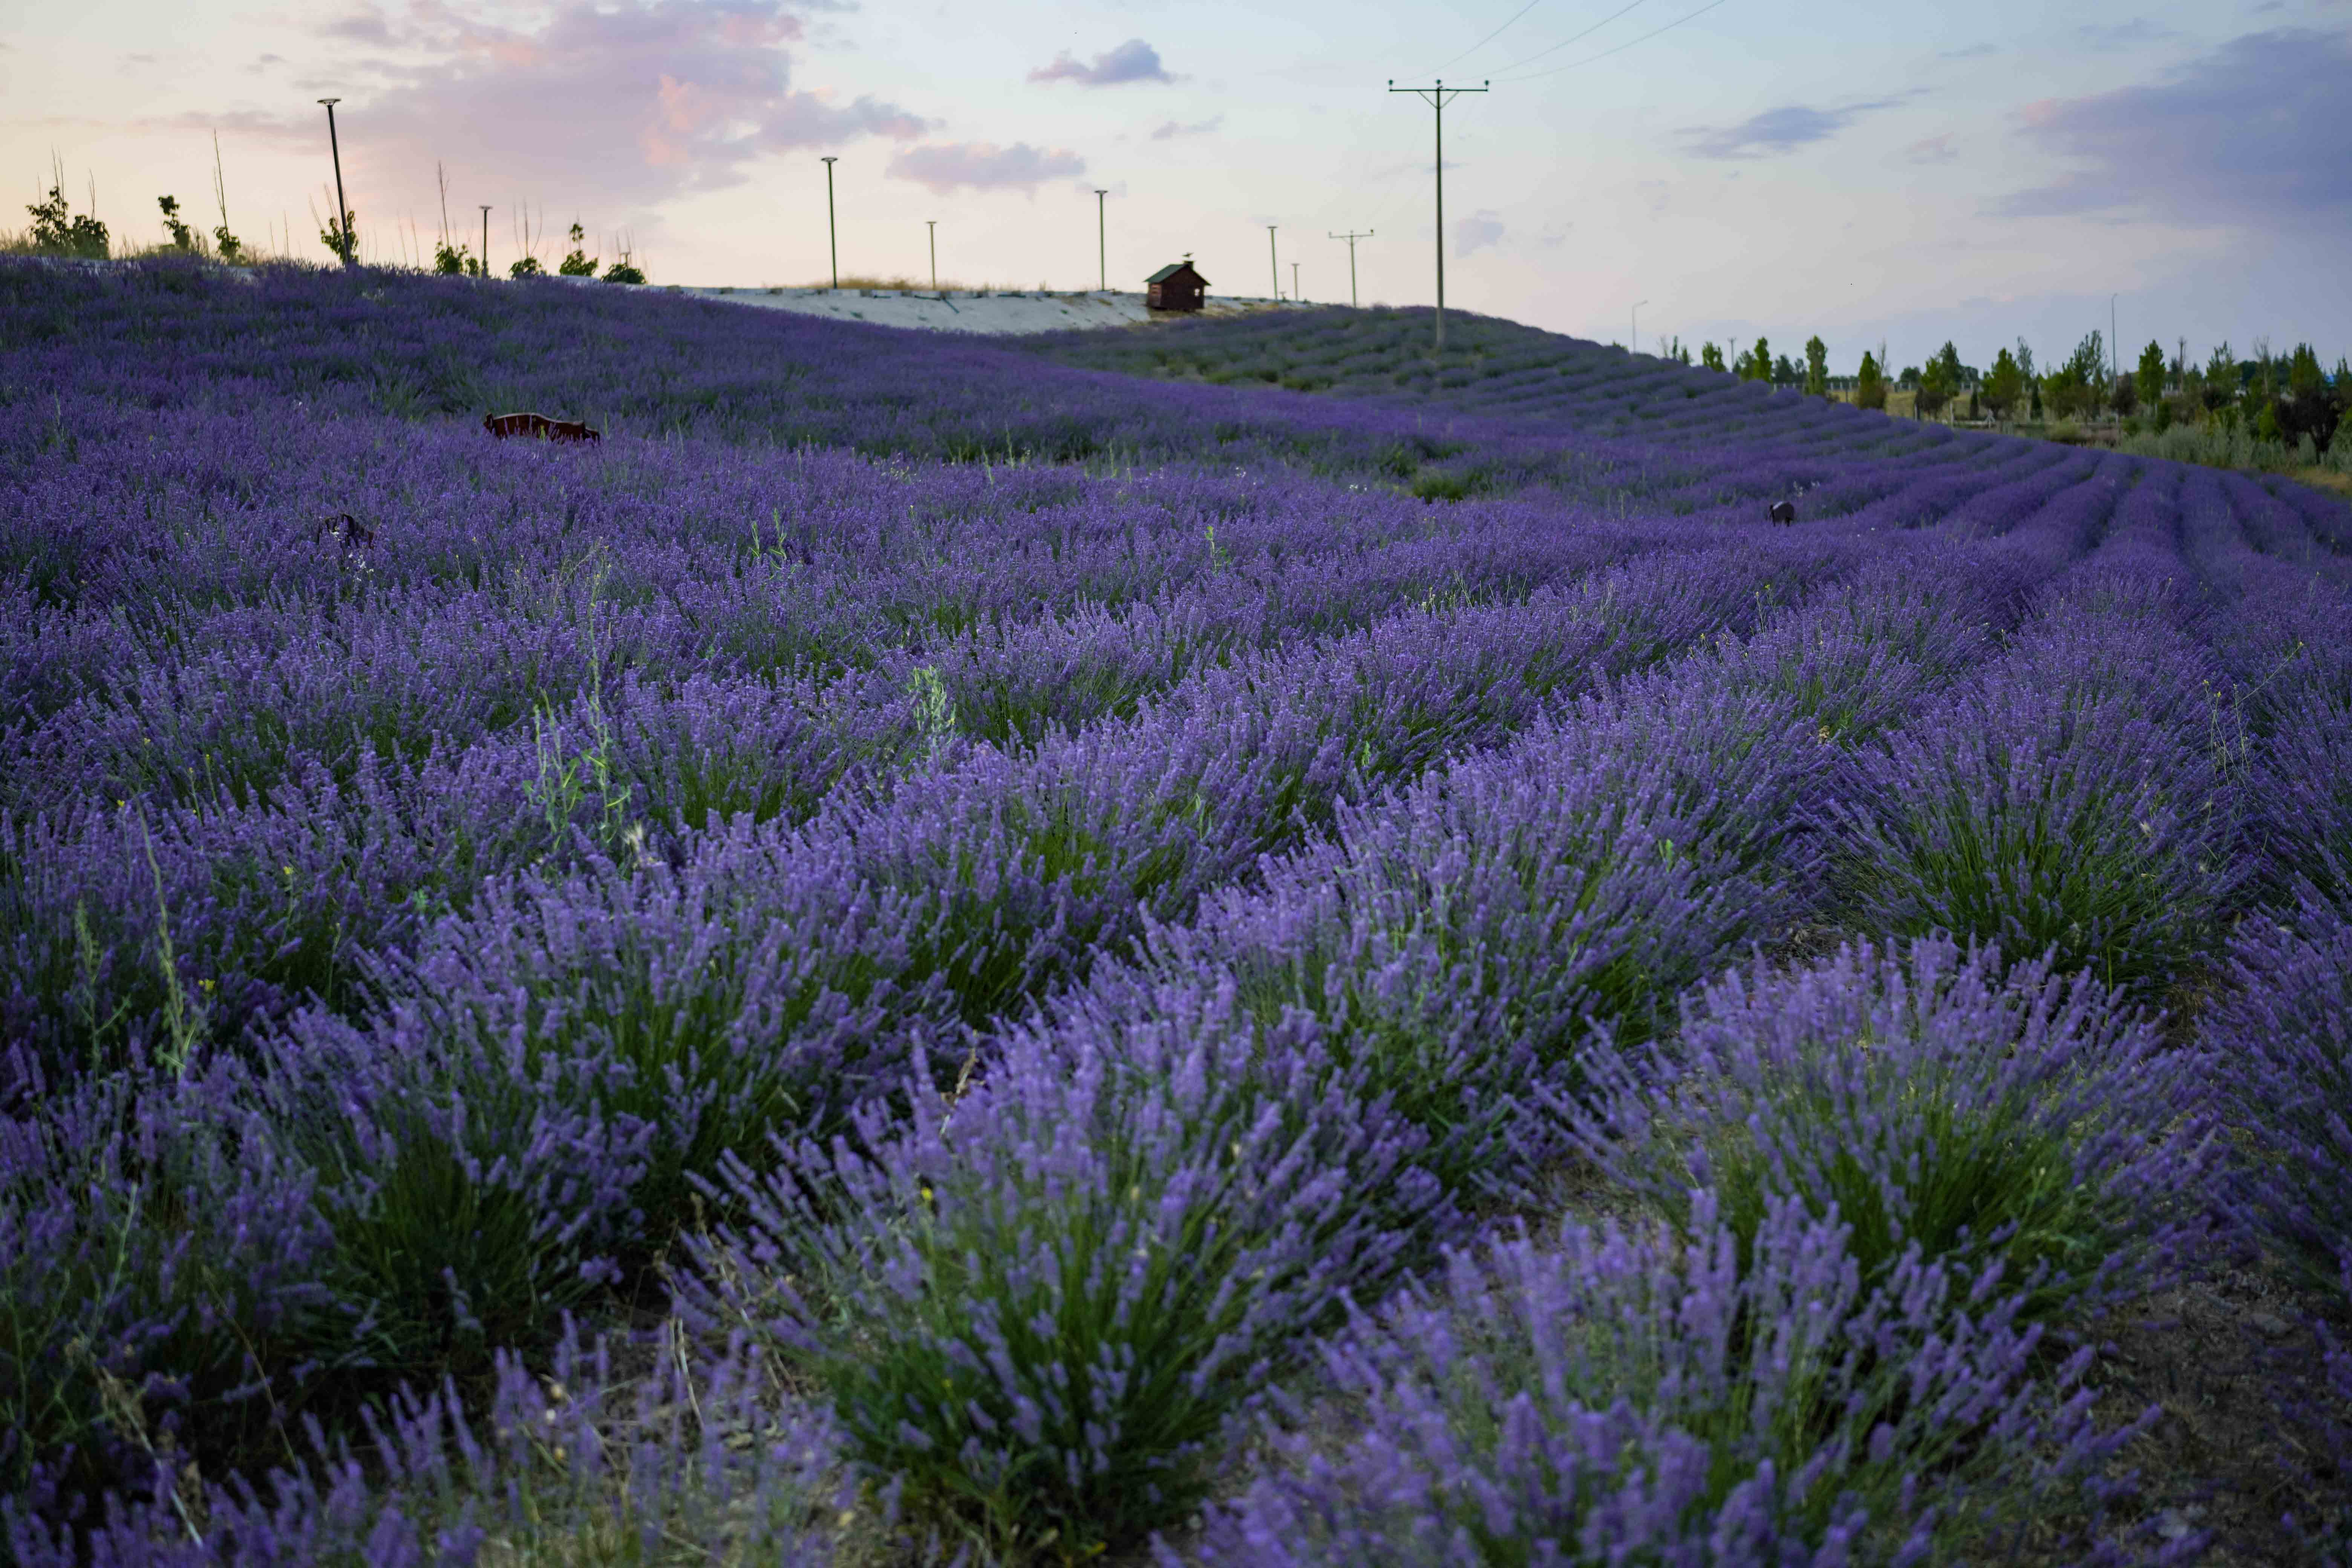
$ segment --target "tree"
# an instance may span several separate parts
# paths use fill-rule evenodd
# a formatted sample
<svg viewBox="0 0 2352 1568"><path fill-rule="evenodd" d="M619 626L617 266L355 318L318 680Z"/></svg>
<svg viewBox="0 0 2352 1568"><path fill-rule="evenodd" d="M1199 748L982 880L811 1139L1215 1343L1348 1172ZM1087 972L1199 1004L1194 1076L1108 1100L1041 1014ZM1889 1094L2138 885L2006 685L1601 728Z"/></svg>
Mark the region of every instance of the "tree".
<svg viewBox="0 0 2352 1568"><path fill-rule="evenodd" d="M321 229L320 237L322 244L340 259L350 260L355 254L354 235L355 213L346 209L340 226L332 220Z"/></svg>
<svg viewBox="0 0 2352 1568"><path fill-rule="evenodd" d="M576 221L570 226L569 237L572 248L562 259L558 269L561 275L568 277L595 277L598 259L585 256L583 226Z"/></svg>
<svg viewBox="0 0 2352 1568"><path fill-rule="evenodd" d="M2077 388L2080 405L2087 416L2095 417L2105 405L2110 389L2110 374L2103 334L2094 330L2078 345L2067 363L2071 383Z"/></svg>
<svg viewBox="0 0 2352 1568"><path fill-rule="evenodd" d="M2000 350L1993 365L1981 386L1983 401L1991 410L1996 421L2008 419L2025 391L2025 375L2017 360L2007 347Z"/></svg>
<svg viewBox="0 0 2352 1568"><path fill-rule="evenodd" d="M434 270L438 275L452 276L471 275L479 269L470 255L469 247L461 245L453 248L444 237L436 242Z"/></svg>
<svg viewBox="0 0 2352 1568"><path fill-rule="evenodd" d="M2329 447L2343 413L2336 388L2332 387L2315 353L2307 343L2299 343L2287 363L2284 391L2275 399L2275 419L2283 441L2294 446L2307 435L2320 449Z"/></svg>
<svg viewBox="0 0 2352 1568"><path fill-rule="evenodd" d="M184 253L193 253L195 248L195 234L180 216L176 197L168 195L157 197L163 222L174 250Z"/></svg>
<svg viewBox="0 0 2352 1568"><path fill-rule="evenodd" d="M1866 351L1863 357L1857 377L1855 401L1858 406L1865 409L1883 410L1886 401L1886 386L1878 361Z"/></svg>
<svg viewBox="0 0 2352 1568"><path fill-rule="evenodd" d="M1703 344L1700 351L1700 364L1705 368L1720 372L1726 369L1725 358L1722 350L1711 341Z"/></svg>
<svg viewBox="0 0 2352 1568"><path fill-rule="evenodd" d="M1923 420L1940 412L1959 391L1962 373L1955 345L1948 342L1937 354L1932 357L1917 375L1915 411Z"/></svg>
<svg viewBox="0 0 2352 1568"><path fill-rule="evenodd" d="M1747 354L1740 357L1735 368L1741 380L1748 381L1769 381L1771 376L1771 361L1767 339L1759 335Z"/></svg>
<svg viewBox="0 0 2352 1568"><path fill-rule="evenodd" d="M1786 354L1776 356L1773 363L1770 379L1775 385L1796 385L1803 379L1802 374Z"/></svg>
<svg viewBox="0 0 2352 1568"><path fill-rule="evenodd" d="M2217 413L2235 404L2241 388L2240 374L2228 342L2224 340L2217 345L2209 358L2203 373L2202 399L2207 411Z"/></svg>
<svg viewBox="0 0 2352 1568"><path fill-rule="evenodd" d="M1948 340L1932 362L1942 376L1949 393L1955 396L1962 386L1975 378L1960 361L1955 344Z"/></svg>
<svg viewBox="0 0 2352 1568"><path fill-rule="evenodd" d="M1824 342L1816 334L1809 339L1805 344L1806 364L1803 390L1808 396L1826 396L1828 392L1827 354Z"/></svg>
<svg viewBox="0 0 2352 1568"><path fill-rule="evenodd" d="M59 184L53 184L45 201L26 207L34 221L31 237L34 248L40 253L103 260L111 253L108 227L92 214L71 217Z"/></svg>
<svg viewBox="0 0 2352 1568"><path fill-rule="evenodd" d="M509 263L509 276L515 279L542 276L544 269L535 257L525 255Z"/></svg>
<svg viewBox="0 0 2352 1568"><path fill-rule="evenodd" d="M625 252L623 256L609 265L604 275L604 281L642 286L646 280L645 273L634 264L628 253Z"/></svg>
<svg viewBox="0 0 2352 1568"><path fill-rule="evenodd" d="M2134 389L2142 404L2152 406L2161 402L2166 386L2167 375L2166 357L2159 342L2152 341L2140 354L2134 383Z"/></svg>

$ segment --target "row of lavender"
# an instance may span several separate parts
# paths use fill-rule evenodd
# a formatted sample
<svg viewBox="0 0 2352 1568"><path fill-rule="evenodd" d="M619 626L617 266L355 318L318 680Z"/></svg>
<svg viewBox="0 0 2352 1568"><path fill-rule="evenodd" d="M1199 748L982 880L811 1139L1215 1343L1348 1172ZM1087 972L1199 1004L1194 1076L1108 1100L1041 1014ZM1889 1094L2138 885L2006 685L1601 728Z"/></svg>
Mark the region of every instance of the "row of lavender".
<svg viewBox="0 0 2352 1568"><path fill-rule="evenodd" d="M11 1251L21 1430L125 1435L117 1393L156 1372L187 1445L292 1402L306 1362L478 1365L499 1345L542 1343L612 1276L645 1274L700 1192L728 1223L689 1242L688 1321L747 1336L709 1401L772 1345L833 1395L831 1421L787 1423L788 1444L646 1440L628 1466L647 1527L752 1527L712 1498L737 1485L768 1499L753 1523L801 1538L813 1444L1035 1547L1040 1531L1076 1549L1180 1521L1218 1475L1249 1373L1297 1373L1312 1343L1579 1151L1671 1206L1694 1157L1713 1161L1687 1262L1622 1237L1466 1261L1332 1347L1331 1394L1385 1419L1322 1468L1303 1455L1211 1531L1202 1549L1410 1559L1449 1547L1452 1496L1502 1538L1622 1518L1629 1542L1725 1529L1758 1559L1777 1542L1951 1528L1906 1498L1905 1475L2024 1457L2086 1476L2113 1447L2031 1372L2031 1337L2161 1268L2203 1217L2145 1201L2199 1174L2195 1064L2079 985L2053 1014L2033 978L1929 947L1712 991L1677 1028L1677 1000L1758 938L1828 917L1894 939L1942 927L2041 949L2071 969L2146 983L2211 951L2222 919L2341 831L2341 591L2232 541L2289 539L2278 518L2179 490L2177 470L1853 479L1860 510L1832 538L1475 512L1416 533L1412 509L1324 493L1349 511L1321 535L1309 500L1263 513L1169 510L1168 540L1118 554L1049 500L1007 533L967 511L936 579L979 586L970 617L730 668L709 607L776 595L791 635L908 571L879 522L951 474L831 470L794 521L823 520L778 554L730 547L722 526L701 572L659 561L566 599L540 561L505 566L562 705L513 679L465 689L461 651L396 685L392 744L335 751L349 709L314 720L302 691L382 690L357 667L228 708L238 688L299 663L302 637L343 649L412 647L497 603L442 603L346 643L332 635L455 578L457 526L419 527L420 553L367 567L270 559L263 527L165 548L82 604L28 591L15 669L115 634L163 655L122 688L48 687L13 778L67 781L11 863L25 1029L49 1029L16 1063L38 1111L16 1124ZM510 1375L500 1453L455 1479L419 1412L405 1481L273 1511L212 1498L205 1554L291 1551L288 1531L431 1554L436 1520L518 1530L486 1477L547 1470ZM1475 1463L1413 1445L1469 1419L1447 1323L1519 1315L1475 1376L1523 1380L1596 1299L1675 1372L1570 1449L1545 1446L1633 1392L1618 1357L1516 1386L1538 1405ZM1952 1084L1986 1154L2056 1152L1989 1184L1990 1211L1922 1213L1898 1073L1848 1083L1835 1037L1913 1038ZM701 732L781 734L737 771L789 782L723 829L700 827L662 757L708 754L621 717L684 699L713 660L738 684ZM409 910L353 940L341 1007L294 1012L305 981L224 998L239 952L282 961L272 863L330 889L336 942L371 901ZM1725 1413L1816 1397L1808 1369L1878 1345L1885 1374L1786 1418L1722 1428ZM517 839L471 825L467 760L504 745ZM2032 1289L1951 1342L1949 1301L1997 1260ZM1702 1291L1727 1327L1761 1313L1796 1337L1759 1357L1660 1304ZM2331 976L2319 915L2244 950L2246 963ZM1636 1088L1661 1037L1710 1068L1663 1114ZM1689 1487L1629 1512L1611 1456L1682 1475ZM697 530L631 518L605 547L647 535L689 557ZM2334 1230L2290 1184L2271 1207L2324 1244ZM268 719L310 727L239 761L233 743ZM1825 1123L1862 1168L1806 1170ZM1946 515L1948 542L1871 536ZM240 625L290 656L226 658ZM471 856L464 876L416 877L434 854ZM288 756L315 773L315 797L284 794ZM1422 1496L1393 1519L1349 1500Z"/></svg>

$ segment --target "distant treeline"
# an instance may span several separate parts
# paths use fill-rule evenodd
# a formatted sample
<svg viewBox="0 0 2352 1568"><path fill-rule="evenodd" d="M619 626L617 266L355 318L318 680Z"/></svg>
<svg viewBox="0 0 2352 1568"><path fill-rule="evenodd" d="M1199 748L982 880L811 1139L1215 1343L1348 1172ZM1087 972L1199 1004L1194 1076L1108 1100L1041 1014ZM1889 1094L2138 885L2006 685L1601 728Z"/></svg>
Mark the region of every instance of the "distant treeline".
<svg viewBox="0 0 2352 1568"><path fill-rule="evenodd" d="M1713 342L1700 345L1696 363L1823 397L1843 393L1865 408L1885 408L1890 386L1910 391L1916 416L2033 422L2116 419L2123 438L2158 437L2181 426L2236 449L2273 448L2309 466L2329 457L2336 432L2352 405L2352 363L2340 354L2331 374L2308 342L2282 354L2258 340L2252 358L2240 358L2225 340L2200 365L2188 357L2185 341L2169 355L2160 342L2149 342L2131 369L2114 363L2103 333L2094 331L2063 361L2043 369L2024 340L1999 351L1989 371L1964 363L1950 341L1923 365L1906 366L1890 378L1877 356L1865 352L1853 377L1831 375L1825 346L1818 335L1807 341L1803 363L1773 353L1763 337L1730 359ZM1664 357L1692 364L1692 353L1677 340L1668 340ZM2288 462L2256 462L2231 466L2284 467Z"/></svg>

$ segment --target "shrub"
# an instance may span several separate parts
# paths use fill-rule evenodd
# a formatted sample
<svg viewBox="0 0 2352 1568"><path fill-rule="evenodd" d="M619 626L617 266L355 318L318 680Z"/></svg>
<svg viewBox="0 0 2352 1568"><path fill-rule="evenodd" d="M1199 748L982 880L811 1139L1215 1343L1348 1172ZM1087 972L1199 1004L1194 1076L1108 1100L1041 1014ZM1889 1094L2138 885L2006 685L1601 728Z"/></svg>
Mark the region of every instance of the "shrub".
<svg viewBox="0 0 2352 1568"><path fill-rule="evenodd" d="M1867 805L1841 805L1834 814L1848 828L1847 889L1865 927L1896 936L1947 931L2031 955L2054 950L2062 966L2088 968L2113 984L2159 981L2204 948L2214 918L2244 869L2233 858L2235 799L2212 752L2167 709L2200 690L2195 667L2174 659L2120 677L2111 653L2042 667L2009 665L1916 720L1857 759L1854 796Z"/></svg>
<svg viewBox="0 0 2352 1568"><path fill-rule="evenodd" d="M1883 952L1865 942L1797 974L1727 974L1689 1005L1671 1052L1595 1051L1596 1110L1554 1099L1573 1139L1608 1172L1695 1235L1694 1185L1718 1193L1721 1221L1746 1243L1784 1198L1852 1226L1851 1254L1871 1283L1888 1275L1907 1253L1950 1265L1961 1279L1997 1276L2034 1317L2146 1288L2205 1226L2196 1195L2210 1166L2207 1119L2195 1105L2199 1062L2162 1046L2155 1027L2088 977L2055 978L2046 963L2018 964L2004 980L1999 952L1936 937Z"/></svg>
<svg viewBox="0 0 2352 1568"><path fill-rule="evenodd" d="M543 1345L566 1312L590 1299L618 1273L614 1258L639 1224L630 1199L647 1165L654 1130L636 1118L606 1114L602 1091L628 1070L608 1050L560 1057L533 1050L528 1039L436 1035L425 1029L373 1028L312 1011L264 1045L261 1088L276 1144L318 1173L319 1206L334 1238L330 1280L339 1297L368 1311L368 1325L344 1340L383 1374L423 1376L485 1370L496 1347Z"/></svg>
<svg viewBox="0 0 2352 1568"><path fill-rule="evenodd" d="M381 1414L362 1412L363 1448L310 1427L310 1453L254 1486L239 1476L219 1484L163 1467L107 1500L101 1515L67 1521L40 1508L39 1491L0 1500L0 1542L20 1568L273 1568L295 1563L348 1568L427 1562L454 1568L519 1562L678 1563L756 1561L793 1568L814 1568L830 1559L826 1540L806 1523L814 1507L843 1502L824 1482L833 1458L826 1423L804 1411L775 1412L772 1393L740 1356L690 1364L667 1345L650 1371L625 1380L616 1374L609 1343L566 1332L541 1377L508 1352L498 1356L491 1386L470 1406L488 1418L471 1421L454 1384L422 1397L402 1389Z"/></svg>
<svg viewBox="0 0 2352 1568"><path fill-rule="evenodd" d="M20 1048L0 1068L23 1102L0 1118L0 1491L22 1487L33 1465L80 1449L78 1462L54 1480L84 1483L130 1458L152 1430L168 1447L208 1460L237 1455L293 1399L306 1347L350 1330L325 1287L331 1237L315 1207L310 1173L274 1153L265 1130L240 1103L236 1075L199 1069L184 1079L130 1069L76 1083L48 1085Z"/></svg>
<svg viewBox="0 0 2352 1568"><path fill-rule="evenodd" d="M2302 902L2282 916L2253 915L2242 926L2230 945L2227 975L2231 987L2206 1021L2206 1037L2213 1046L2217 1091L2228 1121L2242 1141L2242 1155L2233 1174L2239 1205L2255 1232L2271 1239L2316 1286L2330 1286L2352 1259L2352 913L2307 890Z"/></svg>
<svg viewBox="0 0 2352 1568"><path fill-rule="evenodd" d="M1974 1299L1953 1271L1909 1254L1874 1289L1844 1248L1841 1226L1777 1202L1748 1247L1715 1222L1709 1194L1693 1201L1694 1236L1679 1247L1569 1225L1554 1247L1518 1238L1453 1256L1442 1284L1411 1286L1323 1352L1322 1368L1339 1396L1326 1420L1350 1433L1329 1453L1304 1436L1277 1442L1277 1467L1237 1501L1214 1508L1192 1562L1261 1568L1591 1562L1699 1563L1745 1568L1801 1563L1909 1562L2023 1526L2029 1508L2101 1499L2099 1470L2134 1433L2097 1434L2081 1383L2094 1357L2087 1348L2052 1370L2037 1361L2038 1331L2015 1324L2013 1305Z"/></svg>
<svg viewBox="0 0 2352 1568"><path fill-rule="evenodd" d="M1303 1018L1262 1030L1239 1004L1228 977L1167 987L1155 1015L1136 1020L1076 1019L1019 1036L953 1106L919 1081L911 1122L862 1112L857 1135L827 1150L803 1143L764 1181L735 1168L725 1194L747 1217L696 1248L682 1300L693 1321L738 1329L789 1351L832 1401L848 1456L874 1479L902 1479L907 1500L960 1523L992 1548L1082 1557L1182 1519L1209 1490L1234 1423L1272 1372L1297 1363L1310 1331L1336 1321L1344 1291L1377 1287L1445 1214L1433 1184L1412 1171L1409 1132L1355 1098Z"/></svg>

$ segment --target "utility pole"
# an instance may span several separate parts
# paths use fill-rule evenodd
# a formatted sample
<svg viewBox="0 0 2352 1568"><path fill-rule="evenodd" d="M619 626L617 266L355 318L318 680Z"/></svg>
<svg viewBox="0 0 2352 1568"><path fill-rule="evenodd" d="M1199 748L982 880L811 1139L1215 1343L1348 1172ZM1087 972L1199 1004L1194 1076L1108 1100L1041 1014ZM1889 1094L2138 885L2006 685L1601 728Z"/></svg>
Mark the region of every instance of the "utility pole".
<svg viewBox="0 0 2352 1568"><path fill-rule="evenodd" d="M1490 85L1483 79L1480 88L1445 89L1440 78L1433 88L1396 88L1391 78L1387 85L1390 93L1404 92L1423 98L1435 110L1436 285L1437 300L1435 319L1434 351L1442 354L1444 337L1444 281L1443 214L1443 108L1453 98L1466 93L1486 93Z"/></svg>
<svg viewBox="0 0 2352 1568"><path fill-rule="evenodd" d="M827 155L821 158L826 168L827 191L829 250L833 290L838 291L837 231L835 226L834 192L834 166L837 155Z"/></svg>
<svg viewBox="0 0 2352 1568"><path fill-rule="evenodd" d="M1278 262L1276 250L1276 226L1268 225L1269 243L1270 271L1273 286L1272 289L1274 300L1278 303L1281 298L1278 276Z"/></svg>
<svg viewBox="0 0 2352 1568"><path fill-rule="evenodd" d="M934 294L943 298L940 291L937 276L936 251L936 220L926 220L929 233L931 279Z"/></svg>
<svg viewBox="0 0 2352 1568"><path fill-rule="evenodd" d="M330 129L331 153L335 170L338 209L334 226L340 232L343 263L346 268L353 265L350 214L340 167L340 153L332 107L341 100L334 96L316 100L326 107Z"/></svg>
<svg viewBox="0 0 2352 1568"><path fill-rule="evenodd" d="M1645 299L1635 302L1632 308L1629 322L1629 353L1638 353L1638 310L1641 305L1649 303Z"/></svg>
<svg viewBox="0 0 2352 1568"><path fill-rule="evenodd" d="M1292 264L1294 271L1294 286L1292 298L1295 302L1303 302L1303 299L1298 283L1298 276L1299 263L1295 260Z"/></svg>
<svg viewBox="0 0 2352 1568"><path fill-rule="evenodd" d="M1098 188L1094 191L1097 197L1098 214L1098 291L1107 292L1107 232L1104 202L1108 191Z"/></svg>
<svg viewBox="0 0 2352 1568"><path fill-rule="evenodd" d="M1351 308L1358 306L1355 243L1360 238L1372 237L1375 231L1350 232L1345 235L1329 234L1327 230L1327 237L1346 240L1349 250L1350 296Z"/></svg>
<svg viewBox="0 0 2352 1568"><path fill-rule="evenodd" d="M480 257L481 276L487 279L491 276L488 250L488 218L491 209L490 205L480 205L483 226Z"/></svg>
<svg viewBox="0 0 2352 1568"><path fill-rule="evenodd" d="M2111 292L2111 322L2109 338L2111 370L2110 402L2120 383L2119 342L2116 335L2116 302L2118 295ZM2122 417L2119 412L2117 417L2119 423Z"/></svg>

